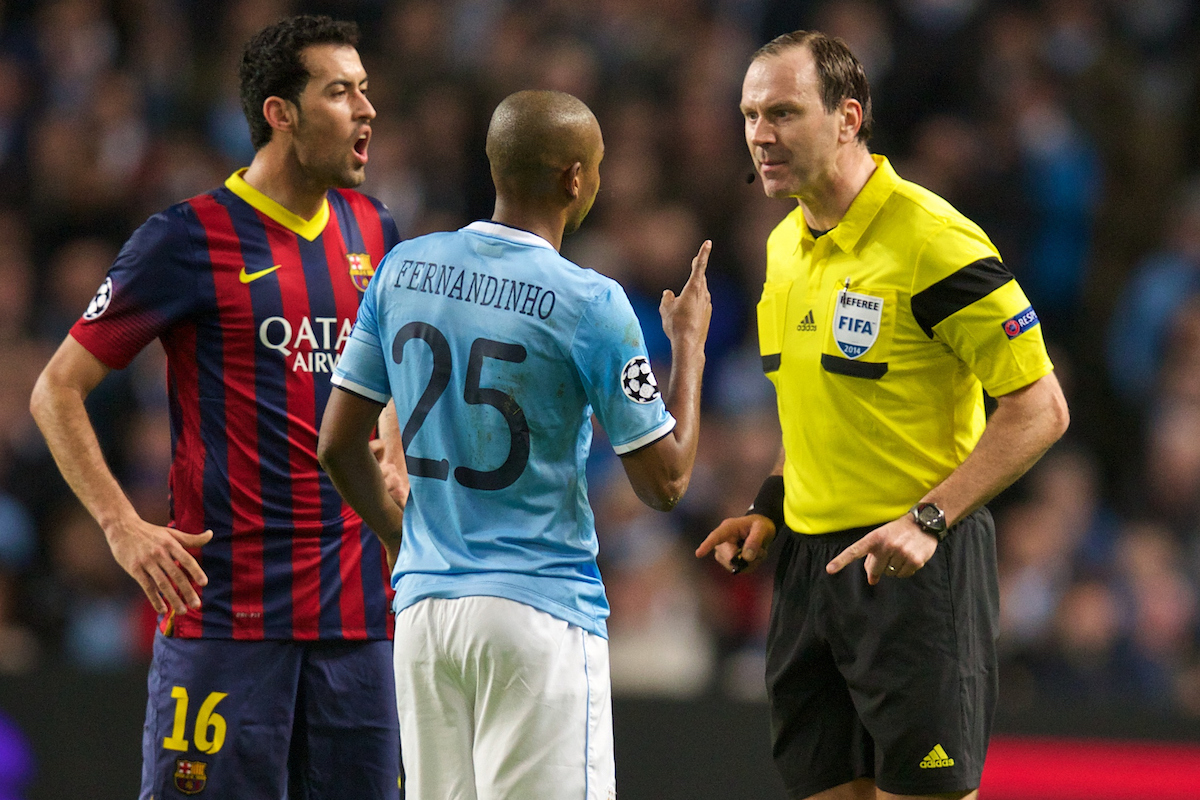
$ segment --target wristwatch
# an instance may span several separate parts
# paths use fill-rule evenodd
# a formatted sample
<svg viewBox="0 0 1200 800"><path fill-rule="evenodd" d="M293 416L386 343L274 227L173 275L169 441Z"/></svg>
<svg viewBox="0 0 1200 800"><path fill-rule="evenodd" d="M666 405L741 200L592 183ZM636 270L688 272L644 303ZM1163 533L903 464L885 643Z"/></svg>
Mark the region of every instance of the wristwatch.
<svg viewBox="0 0 1200 800"><path fill-rule="evenodd" d="M940 543L948 535L948 528L943 510L934 503L930 502L919 502L910 509L910 513L918 526L924 531L937 537Z"/></svg>

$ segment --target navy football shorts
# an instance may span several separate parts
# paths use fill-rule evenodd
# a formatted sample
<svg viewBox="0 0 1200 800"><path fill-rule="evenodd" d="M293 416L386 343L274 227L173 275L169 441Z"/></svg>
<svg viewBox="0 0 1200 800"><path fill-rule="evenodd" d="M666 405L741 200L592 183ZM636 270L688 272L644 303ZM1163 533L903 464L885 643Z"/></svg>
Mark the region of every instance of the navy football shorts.
<svg viewBox="0 0 1200 800"><path fill-rule="evenodd" d="M773 755L791 799L798 800L858 778L871 777L879 788L895 794L919 795L970 790L979 786L998 691L996 643L999 610L994 525L990 512L981 508L958 523L925 566L908 579L884 577L874 588L868 584L862 560L855 561L836 575L827 575L826 564L872 528L818 535L798 535L785 530L777 570L767 649L767 682L772 714Z"/></svg>
<svg viewBox="0 0 1200 800"><path fill-rule="evenodd" d="M239 641L219 639L176 639L157 634L148 682L149 693L144 731L141 800L194 797L235 798L242 800L395 800L399 799L400 749L391 641Z"/></svg>

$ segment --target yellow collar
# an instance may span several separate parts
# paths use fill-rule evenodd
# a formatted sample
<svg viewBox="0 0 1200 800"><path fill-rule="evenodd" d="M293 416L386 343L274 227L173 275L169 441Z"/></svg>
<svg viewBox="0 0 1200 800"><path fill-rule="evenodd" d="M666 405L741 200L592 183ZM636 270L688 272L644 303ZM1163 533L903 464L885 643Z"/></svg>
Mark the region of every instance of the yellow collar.
<svg viewBox="0 0 1200 800"><path fill-rule="evenodd" d="M885 156L871 154L877 168L852 202L846 213L836 226L825 235L831 238L841 250L848 253L852 252L875 216L899 184L901 180ZM812 235L800 214L801 230L801 238L813 239Z"/></svg>
<svg viewBox="0 0 1200 800"><path fill-rule="evenodd" d="M241 168L226 180L225 187L254 208L267 216L274 221L309 241L315 240L323 231L329 219L329 205L327 199L323 199L320 209L311 219L307 220L290 211L246 182L243 177L247 168Z"/></svg>

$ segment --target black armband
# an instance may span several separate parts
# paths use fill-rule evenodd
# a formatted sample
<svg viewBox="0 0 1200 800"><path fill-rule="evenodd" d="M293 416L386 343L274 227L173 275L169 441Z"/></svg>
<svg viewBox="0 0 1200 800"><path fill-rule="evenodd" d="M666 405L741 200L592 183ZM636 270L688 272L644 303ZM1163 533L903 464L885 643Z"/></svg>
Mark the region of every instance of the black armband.
<svg viewBox="0 0 1200 800"><path fill-rule="evenodd" d="M784 480L782 476L772 475L765 479L753 503L748 510L746 514L758 514L766 517L773 522L777 533L781 532L784 526Z"/></svg>

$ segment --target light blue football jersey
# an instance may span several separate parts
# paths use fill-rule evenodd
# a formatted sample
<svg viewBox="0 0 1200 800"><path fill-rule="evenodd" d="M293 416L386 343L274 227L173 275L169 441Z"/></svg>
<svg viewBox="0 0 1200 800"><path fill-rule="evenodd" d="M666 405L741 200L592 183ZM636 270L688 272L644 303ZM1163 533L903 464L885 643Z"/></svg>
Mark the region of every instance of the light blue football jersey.
<svg viewBox="0 0 1200 800"><path fill-rule="evenodd" d="M548 242L534 234L492 222L476 222L458 231L427 235L398 244L381 263L364 296L353 332L334 371L333 384L380 403L395 398L411 481L402 543L392 579L397 612L426 597L498 596L522 602L599 635L606 636L607 600L596 563L597 539L584 476L595 413L618 454L627 454L667 435L676 424L662 400L651 371L640 325L622 288L615 281L563 259Z"/></svg>

